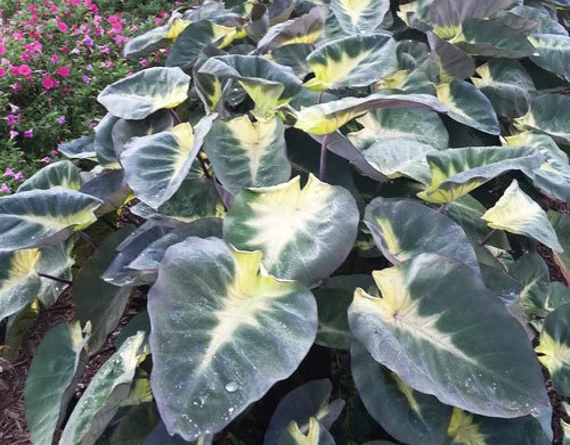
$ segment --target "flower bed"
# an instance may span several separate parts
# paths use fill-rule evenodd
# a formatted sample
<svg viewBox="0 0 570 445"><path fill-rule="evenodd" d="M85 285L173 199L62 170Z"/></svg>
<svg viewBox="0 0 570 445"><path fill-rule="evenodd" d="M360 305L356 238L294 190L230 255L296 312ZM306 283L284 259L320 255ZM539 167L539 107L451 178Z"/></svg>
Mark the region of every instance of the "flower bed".
<svg viewBox="0 0 570 445"><path fill-rule="evenodd" d="M93 128L104 111L95 99L97 93L105 86L143 67L150 66L160 61L161 53L139 62L126 61L118 54L127 40L148 28L161 24L168 16L168 10L177 4L172 0L157 0L146 2L138 9L137 4L128 0L48 0L42 1L22 0L7 3L0 11L0 136L0 195L13 192L20 182L57 156L56 148L61 141L72 139Z"/></svg>

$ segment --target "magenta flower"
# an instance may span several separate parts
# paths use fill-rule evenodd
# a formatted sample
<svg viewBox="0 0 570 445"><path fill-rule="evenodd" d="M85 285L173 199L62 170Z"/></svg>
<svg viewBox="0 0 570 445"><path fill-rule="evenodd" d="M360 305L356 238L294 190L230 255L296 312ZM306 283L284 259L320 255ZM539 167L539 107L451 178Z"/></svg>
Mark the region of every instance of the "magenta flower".
<svg viewBox="0 0 570 445"><path fill-rule="evenodd" d="M32 73L32 71L31 67L25 64L21 64L19 68L19 74L27 78L31 77Z"/></svg>
<svg viewBox="0 0 570 445"><path fill-rule="evenodd" d="M4 45L0 45L0 55L4 55L6 54L6 50Z"/></svg>
<svg viewBox="0 0 570 445"><path fill-rule="evenodd" d="M60 21L58 21L57 28L62 32L66 32L69 28L64 22Z"/></svg>
<svg viewBox="0 0 570 445"><path fill-rule="evenodd" d="M51 153L52 156L54 157L58 155L58 151L56 150L52 150Z"/></svg>
<svg viewBox="0 0 570 445"><path fill-rule="evenodd" d="M11 87L14 92L20 91L19 90L20 88L19 83L15 82L17 83L12 84Z"/></svg>
<svg viewBox="0 0 570 445"><path fill-rule="evenodd" d="M44 89L49 91L49 90L54 88L57 86L57 82L51 77L49 73L48 73L42 82L42 87L43 85Z"/></svg>
<svg viewBox="0 0 570 445"><path fill-rule="evenodd" d="M66 121L66 117L63 115L58 118L58 124L61 126L65 125Z"/></svg>
<svg viewBox="0 0 570 445"><path fill-rule="evenodd" d="M33 129L29 129L24 132L24 137L29 138L33 138Z"/></svg>
<svg viewBox="0 0 570 445"><path fill-rule="evenodd" d="M0 187L0 192L7 194L11 193L11 191L7 184L3 183L2 184Z"/></svg>
<svg viewBox="0 0 570 445"><path fill-rule="evenodd" d="M18 173L14 175L14 179L17 181L22 181L24 179L24 175L22 171L19 171Z"/></svg>
<svg viewBox="0 0 570 445"><path fill-rule="evenodd" d="M11 129L9 133L10 135L10 139L13 139L19 135L20 134L16 131L12 130Z"/></svg>
<svg viewBox="0 0 570 445"><path fill-rule="evenodd" d="M51 159L47 156L43 158L42 157L41 162L47 163L45 164L49 164L51 161Z"/></svg>
<svg viewBox="0 0 570 445"><path fill-rule="evenodd" d="M6 117L6 118L8 125L12 126L16 124L17 120L15 116L14 115L10 115Z"/></svg>
<svg viewBox="0 0 570 445"><path fill-rule="evenodd" d="M142 67L145 68L148 66L148 61L145 59L144 59L140 62Z"/></svg>
<svg viewBox="0 0 570 445"><path fill-rule="evenodd" d="M62 66L56 70L56 74L64 78L68 77L70 75L70 71L69 67L65 66Z"/></svg>
<svg viewBox="0 0 570 445"><path fill-rule="evenodd" d="M0 67L0 77L4 77L6 75L6 71L5 69Z"/></svg>
<svg viewBox="0 0 570 445"><path fill-rule="evenodd" d="M51 61L53 64L57 64L59 61L59 57L55 54L54 53L51 57Z"/></svg>
<svg viewBox="0 0 570 445"><path fill-rule="evenodd" d="M24 51L21 55L21 57L24 61L29 62L31 61L31 57L29 53L25 52Z"/></svg>
<svg viewBox="0 0 570 445"><path fill-rule="evenodd" d="M15 174L12 168L7 167L3 176L14 177L15 177Z"/></svg>
<svg viewBox="0 0 570 445"><path fill-rule="evenodd" d="M85 84L89 84L90 82L90 78L87 76L83 76L83 81Z"/></svg>

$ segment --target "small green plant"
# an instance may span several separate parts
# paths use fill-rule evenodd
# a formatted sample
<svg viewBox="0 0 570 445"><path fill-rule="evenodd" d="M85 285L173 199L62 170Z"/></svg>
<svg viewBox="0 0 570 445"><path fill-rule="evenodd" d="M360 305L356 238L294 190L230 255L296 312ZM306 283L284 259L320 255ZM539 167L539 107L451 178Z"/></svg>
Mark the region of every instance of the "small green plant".
<svg viewBox="0 0 570 445"><path fill-rule="evenodd" d="M332 0L329 5L280 0L270 3L210 2L176 11L167 23L128 42L123 55L134 60L167 48L166 66L147 68L102 89L97 99L108 111L93 133L58 148L69 159L50 164L23 183L15 194L0 199L0 320L7 319L7 345L14 345L15 329L31 308L53 304L63 286L71 286L76 321L51 329L40 345L28 374L25 397L28 424L34 444L50 444L56 428L63 428L60 444L95 444L101 435L114 444L197 443L287 445L375 444L446 445L545 445L553 442L552 409L540 363L547 369L558 398L570 397L570 289L562 282L550 282L549 271L538 251L551 255L566 279L570 279L570 216L541 208L546 201L570 202L570 167L565 149L570 142L569 35L562 23L568 3L555 0L522 4L513 0L420 0L414 3ZM117 352L102 366L72 410L68 400L87 357L96 355L116 327L135 293L140 310L114 339ZM97 249L72 277L71 268L76 250L86 240ZM100 240L104 225L114 228L109 236Z"/></svg>

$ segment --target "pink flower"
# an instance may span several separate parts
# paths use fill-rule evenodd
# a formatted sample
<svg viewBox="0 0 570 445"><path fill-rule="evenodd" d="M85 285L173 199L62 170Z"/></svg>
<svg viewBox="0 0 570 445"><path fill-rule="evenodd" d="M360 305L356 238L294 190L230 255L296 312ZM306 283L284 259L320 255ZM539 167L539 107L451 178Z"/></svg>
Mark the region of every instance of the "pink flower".
<svg viewBox="0 0 570 445"><path fill-rule="evenodd" d="M15 177L15 173L14 173L13 169L12 169L8 167L8 169L7 167L3 176L14 177Z"/></svg>
<svg viewBox="0 0 570 445"><path fill-rule="evenodd" d="M25 52L24 51L21 55L21 57L24 61L29 62L31 61L31 57L29 53Z"/></svg>
<svg viewBox="0 0 570 445"><path fill-rule="evenodd" d="M53 64L57 64L59 61L59 57L55 54L54 53L51 57L51 61Z"/></svg>
<svg viewBox="0 0 570 445"><path fill-rule="evenodd" d="M0 78L5 76L6 75L6 71L5 69L0 67Z"/></svg>
<svg viewBox="0 0 570 445"><path fill-rule="evenodd" d="M63 53L67 53L68 52L68 48L67 46L63 46L61 49L61 50Z"/></svg>
<svg viewBox="0 0 570 445"><path fill-rule="evenodd" d="M123 35L116 35L114 39L116 45L120 45L125 39Z"/></svg>
<svg viewBox="0 0 570 445"><path fill-rule="evenodd" d="M62 32L66 32L69 28L64 22L60 21L58 21L58 25L57 23L58 29Z"/></svg>
<svg viewBox="0 0 570 445"><path fill-rule="evenodd" d="M66 117L63 115L58 118L58 124L61 126L65 125L66 121Z"/></svg>
<svg viewBox="0 0 570 445"><path fill-rule="evenodd" d="M20 87L18 82L17 82L13 84L12 83L11 87L14 92L15 92L19 91Z"/></svg>
<svg viewBox="0 0 570 445"><path fill-rule="evenodd" d="M109 49L108 45L105 45L101 47L101 52L108 55L109 53L110 55L110 47Z"/></svg>
<svg viewBox="0 0 570 445"><path fill-rule="evenodd" d="M148 66L148 61L145 59L144 59L140 62L142 67L145 68Z"/></svg>
<svg viewBox="0 0 570 445"><path fill-rule="evenodd" d="M65 66L62 66L56 70L56 74L64 78L68 77L70 75L70 71L69 67Z"/></svg>
<svg viewBox="0 0 570 445"><path fill-rule="evenodd" d="M10 130L9 135L10 135L10 139L12 139L18 136L20 134L16 131L12 130Z"/></svg>
<svg viewBox="0 0 570 445"><path fill-rule="evenodd" d="M52 156L54 157L58 155L59 154L57 150L52 150L51 153Z"/></svg>
<svg viewBox="0 0 570 445"><path fill-rule="evenodd" d="M18 66L10 66L10 73L11 71L12 75L17 76L20 74L20 70Z"/></svg>
<svg viewBox="0 0 570 445"><path fill-rule="evenodd" d="M3 182L0 188L0 192L7 194L11 193L11 191L9 187L4 183Z"/></svg>
<svg viewBox="0 0 570 445"><path fill-rule="evenodd" d="M83 76L83 81L85 84L89 84L90 82L90 78L87 76Z"/></svg>
<svg viewBox="0 0 570 445"><path fill-rule="evenodd" d="M40 161L44 163L48 164L52 161L51 160L48 156L45 157L40 160Z"/></svg>
<svg viewBox="0 0 570 445"><path fill-rule="evenodd" d="M43 85L44 89L49 91L51 89L57 86L57 84L55 80L51 77L49 73L48 73L42 82L42 87Z"/></svg>
<svg viewBox="0 0 570 445"><path fill-rule="evenodd" d="M4 55L6 54L6 50L4 45L0 45L0 55Z"/></svg>
<svg viewBox="0 0 570 445"><path fill-rule="evenodd" d="M22 181L24 179L24 175L22 171L19 171L15 176L14 174L14 179L17 181Z"/></svg>
<svg viewBox="0 0 570 445"><path fill-rule="evenodd" d="M58 12L58 7L56 5L52 5L50 8L50 12L54 13Z"/></svg>
<svg viewBox="0 0 570 445"><path fill-rule="evenodd" d="M161 18L157 17L154 20L155 24L159 26L163 24L163 20Z"/></svg>
<svg viewBox="0 0 570 445"><path fill-rule="evenodd" d="M33 138L33 129L29 129L24 132L24 137L29 138Z"/></svg>
<svg viewBox="0 0 570 445"><path fill-rule="evenodd" d="M31 77L32 73L32 70L29 65L23 64L19 66L19 74L23 76L28 78Z"/></svg>
<svg viewBox="0 0 570 445"><path fill-rule="evenodd" d="M12 126L16 124L16 117L14 115L10 115L6 118L8 125Z"/></svg>

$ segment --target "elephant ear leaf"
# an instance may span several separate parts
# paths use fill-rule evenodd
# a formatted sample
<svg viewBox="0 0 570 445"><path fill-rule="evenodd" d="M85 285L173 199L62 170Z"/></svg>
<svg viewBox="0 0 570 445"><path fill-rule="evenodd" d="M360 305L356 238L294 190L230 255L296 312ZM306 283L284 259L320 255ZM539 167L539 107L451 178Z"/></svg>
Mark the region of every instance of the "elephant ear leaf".
<svg viewBox="0 0 570 445"><path fill-rule="evenodd" d="M561 246L555 231L545 212L539 205L520 189L518 183L515 179L504 193L497 203L482 216L482 219L486 221L491 228L529 237L538 241L557 252L561 252L564 250Z"/></svg>
<svg viewBox="0 0 570 445"><path fill-rule="evenodd" d="M16 313L22 309L37 297L42 285L41 280L36 271L40 261L41 255L39 249L26 249L10 252L0 251L0 322L11 315Z"/></svg>
<svg viewBox="0 0 570 445"><path fill-rule="evenodd" d="M291 167L287 158L283 123L277 116L253 122L246 114L227 121L218 120L214 124L204 143L204 149L216 173L217 178L229 193L236 194L245 187L264 187L276 185L289 180L291 173Z"/></svg>
<svg viewBox="0 0 570 445"><path fill-rule="evenodd" d="M318 39L324 28L326 18L330 12L328 6L321 5L312 8L307 14L292 20L273 26L262 39L258 42L257 49L258 53L263 53L275 50L281 47L296 44L312 44Z"/></svg>
<svg viewBox="0 0 570 445"><path fill-rule="evenodd" d="M79 175L80 169L71 162L66 160L61 160L48 165L40 170L20 185L17 192L28 191L38 189L47 190L59 186L72 190L79 190L81 186L81 179Z"/></svg>
<svg viewBox="0 0 570 445"><path fill-rule="evenodd" d="M454 79L448 84L442 84L437 87L437 95L442 104L449 109L448 114L450 118L460 123L476 129L482 132L494 135L500 135L499 123L495 112L491 103L488 98L473 85L460 79Z"/></svg>
<svg viewBox="0 0 570 445"><path fill-rule="evenodd" d="M351 97L303 108L297 112L295 127L310 134L319 135L330 134L352 120L362 116L372 110L380 108L411 108L445 113L448 111L437 98L427 94L394 94L390 95L377 93L364 98Z"/></svg>
<svg viewBox="0 0 570 445"><path fill-rule="evenodd" d="M75 407L64 428L59 445L92 444L96 442L118 410L122 401L128 396L141 353L141 349L145 336L144 332L140 332L125 341L119 350L107 360L95 375Z"/></svg>
<svg viewBox="0 0 570 445"><path fill-rule="evenodd" d="M349 192L342 187L325 184L311 174L307 183L301 190L300 177L296 177L287 183L272 187L243 190L237 195L224 223L224 238L241 250L249 251L260 250L262 254L262 264L270 274L282 279L294 279L309 285L324 279L340 266L349 253L356 239L359 214L355 200Z"/></svg>
<svg viewBox="0 0 570 445"><path fill-rule="evenodd" d="M320 91L353 87L364 87L380 80L385 76L395 70L397 66L396 49L396 42L389 34L376 34L367 36L353 36L335 40L320 47L310 54L307 60L310 68L316 76L303 85L311 90Z"/></svg>
<svg viewBox="0 0 570 445"><path fill-rule="evenodd" d="M515 118L523 116L529 111L531 100L530 92L535 90L534 83L524 68L519 62L511 60L491 59L486 64L482 65L477 68L477 73L479 77L473 77L472 81L490 101L498 115Z"/></svg>
<svg viewBox="0 0 570 445"><path fill-rule="evenodd" d="M567 80L570 79L570 37L564 35L542 34L535 34L528 38L537 52L531 56L531 60L540 67L564 78Z"/></svg>
<svg viewBox="0 0 570 445"><path fill-rule="evenodd" d="M72 323L65 323L60 324L48 331L37 349L27 376L24 394L27 425L30 430L33 443L39 445L51 445L55 431L64 419L67 407L75 390L75 385L85 366L86 360L85 343L87 339L82 334L79 322Z"/></svg>
<svg viewBox="0 0 570 445"><path fill-rule="evenodd" d="M367 206L364 221L371 232L377 246L391 263L397 264L423 253L435 253L452 258L469 266L475 274L480 275L477 258L472 245L462 228L451 219L435 210L425 206L419 202L376 198Z"/></svg>
<svg viewBox="0 0 570 445"><path fill-rule="evenodd" d="M263 445L277 445L279 439L291 421L297 422L302 432L308 430L311 417L314 418L325 428L330 428L339 416L344 406L344 401L340 399L334 400L329 405L329 399L332 392L332 384L330 380L326 379L322 379L309 382L295 389L288 394L281 400L274 413L265 434Z"/></svg>
<svg viewBox="0 0 570 445"><path fill-rule="evenodd" d="M494 293L487 290L482 282L468 267L449 258L431 254L422 254L406 262L382 271L372 272L382 297L374 297L359 289L355 292L354 300L349 310L349 323L355 338L363 344L374 359L398 375L407 385L420 392L434 395L442 402L481 415L510 418L529 414L540 415L550 409L539 364L524 330Z"/></svg>
<svg viewBox="0 0 570 445"><path fill-rule="evenodd" d="M140 71L133 75L107 86L99 95L97 99L108 111L118 118L140 120L163 108L174 108L187 100L190 81L190 77L179 68L169 68L155 67Z"/></svg>
<svg viewBox="0 0 570 445"><path fill-rule="evenodd" d="M471 77L474 74L476 66L475 61L460 49L445 40L442 39L433 33L429 32L428 39L430 46L435 55L439 68L439 74L440 80L444 83L451 82L453 78L464 79Z"/></svg>
<svg viewBox="0 0 570 445"><path fill-rule="evenodd" d="M529 176L533 176L533 170L538 168L542 165L544 157L534 149L523 147L469 147L428 154L427 158L432 176L430 188L418 194L420 198L426 201L436 203L446 203L454 201L474 190L494 178L508 171L515 170L520 170Z"/></svg>
<svg viewBox="0 0 570 445"><path fill-rule="evenodd" d="M359 0L355 1L349 0L332 0L330 4L333 12L341 28L346 34L353 35L360 35L373 33L379 28L386 14L390 8L390 0Z"/></svg>
<svg viewBox="0 0 570 445"><path fill-rule="evenodd" d="M314 297L304 285L293 281L280 281L260 271L261 252L246 253L238 251L215 238L205 240L192 237L169 248L160 267L157 281L149 293L149 313L151 324L150 344L154 363L151 383L161 416L170 434L178 434L188 441L193 441L206 432L213 433L220 431L251 404L261 398L275 382L287 378L298 366L313 343L317 330L317 311Z"/></svg>
<svg viewBox="0 0 570 445"><path fill-rule="evenodd" d="M190 124L186 123L179 124L171 130L130 140L122 154L121 161L125 169L126 181L140 200L154 209L158 208L174 195L187 176L206 135L209 131L216 114L205 117L197 126L195 135Z"/></svg>
<svg viewBox="0 0 570 445"><path fill-rule="evenodd" d="M310 419L308 431L305 433L300 429L298 424L294 420L290 423L279 439L277 445L335 445L334 437L313 417Z"/></svg>
<svg viewBox="0 0 570 445"><path fill-rule="evenodd" d="M549 135L556 140L566 144L570 144L570 131L567 124L570 118L570 97L558 94L542 94L533 99L529 112L524 116L515 120L515 125L520 128L526 130L532 130Z"/></svg>
<svg viewBox="0 0 570 445"><path fill-rule="evenodd" d="M34 190L22 192L0 198L0 246L0 250L11 250L45 246L58 243L68 238L74 231L81 230L96 221L95 210L103 202L98 199L85 194L58 186L47 190Z"/></svg>
<svg viewBox="0 0 570 445"><path fill-rule="evenodd" d="M445 443L446 433L451 417L453 408L440 402L436 397L419 392L406 385L398 376L372 358L368 351L355 340L351 348L351 367L355 385L364 404L371 416L392 436L402 442L413 445L423 445L427 443Z"/></svg>
<svg viewBox="0 0 570 445"><path fill-rule="evenodd" d="M557 393L565 397L570 397L570 304L565 304L557 309L546 317L540 336L540 343L535 350L539 355L539 360L548 370L551 376L553 386Z"/></svg>
<svg viewBox="0 0 570 445"><path fill-rule="evenodd" d="M302 83L295 75L292 69L278 64L259 56L231 55L209 58L200 69L199 73L209 74L225 80L232 79L238 82L252 99L256 106L255 113L263 117L270 117L274 115L274 108L287 103L301 90Z"/></svg>

